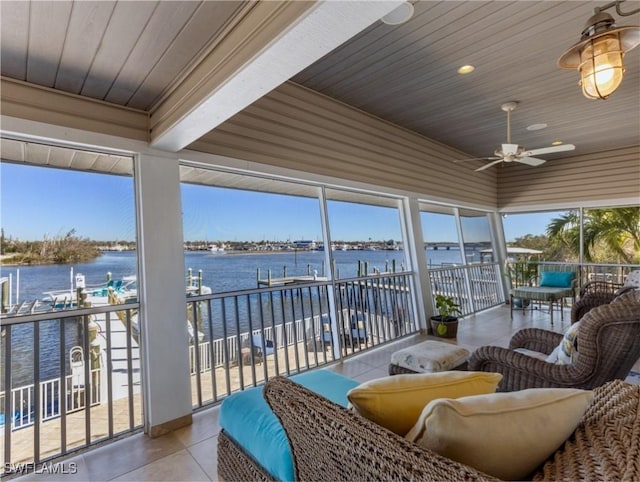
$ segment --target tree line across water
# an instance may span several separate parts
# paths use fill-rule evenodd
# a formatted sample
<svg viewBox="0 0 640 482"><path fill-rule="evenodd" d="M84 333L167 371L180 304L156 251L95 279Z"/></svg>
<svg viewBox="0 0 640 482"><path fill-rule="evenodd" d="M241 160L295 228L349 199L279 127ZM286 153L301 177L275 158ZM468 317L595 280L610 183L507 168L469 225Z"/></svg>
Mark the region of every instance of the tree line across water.
<svg viewBox="0 0 640 482"><path fill-rule="evenodd" d="M52 237L45 236L43 240L29 241L22 241L5 236L4 228L0 232L0 253L3 257L2 264L18 264L22 265L35 264L62 264L88 262L100 256L101 252L98 246L102 244L87 238L80 237L75 234L75 228L65 234Z"/></svg>
<svg viewBox="0 0 640 482"><path fill-rule="evenodd" d="M640 206L611 209L593 209L585 210L582 222L582 233L584 260L589 262L636 264L640 263ZM116 246L131 245L131 243L116 241L107 242L90 240L76 235L75 228L65 234L34 241L24 241L5 236L4 228L0 232L0 252L3 264L58 264L88 262L100 256L103 249ZM542 259L576 261L580 251L580 222L578 211L573 210L551 220L544 235L527 235L514 240L515 246L543 250Z"/></svg>

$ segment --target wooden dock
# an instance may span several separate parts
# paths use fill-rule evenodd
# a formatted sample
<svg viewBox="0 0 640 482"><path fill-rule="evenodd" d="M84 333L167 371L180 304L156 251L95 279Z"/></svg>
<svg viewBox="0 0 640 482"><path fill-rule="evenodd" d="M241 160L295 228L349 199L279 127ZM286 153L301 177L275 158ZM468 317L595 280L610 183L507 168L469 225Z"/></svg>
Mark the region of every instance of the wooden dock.
<svg viewBox="0 0 640 482"><path fill-rule="evenodd" d="M273 278L269 277L266 279L258 279L257 281L258 287L288 286L290 285L301 284L317 281L320 282L325 282L329 279L325 277L320 277L312 275L304 275L302 276L285 277L277 278Z"/></svg>
<svg viewBox="0 0 640 482"><path fill-rule="evenodd" d="M263 287L267 287L288 286L313 282L325 282L329 279L327 277L318 275L317 271L312 272L310 265L307 265L307 275L302 275L288 276L287 271L287 266L283 267L283 273L282 277L272 277L271 269L267 270L267 278L261 278L261 271L259 267L257 270L257 274L256 279L258 288ZM322 274L324 275L324 268Z"/></svg>

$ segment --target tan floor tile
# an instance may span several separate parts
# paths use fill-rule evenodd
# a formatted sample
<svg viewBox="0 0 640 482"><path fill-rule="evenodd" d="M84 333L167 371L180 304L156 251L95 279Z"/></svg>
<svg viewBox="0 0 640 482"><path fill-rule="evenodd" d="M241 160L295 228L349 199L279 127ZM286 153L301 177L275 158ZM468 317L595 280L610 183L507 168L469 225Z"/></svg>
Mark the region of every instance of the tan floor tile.
<svg viewBox="0 0 640 482"><path fill-rule="evenodd" d="M137 469L162 458L184 449L185 447L174 434L170 433L164 436L152 439L141 433L109 444L84 454L86 464L89 469L89 475L92 480L109 480Z"/></svg>
<svg viewBox="0 0 640 482"><path fill-rule="evenodd" d="M192 456L211 480L218 480L217 467L217 449L218 437L214 436L188 448L188 450Z"/></svg>
<svg viewBox="0 0 640 482"><path fill-rule="evenodd" d="M351 359L328 366L327 369L351 378L356 378L360 375L372 369L372 366L362 362L355 359Z"/></svg>
<svg viewBox="0 0 640 482"><path fill-rule="evenodd" d="M362 383L372 380L389 376L388 371L388 363L384 367L380 367L372 369L356 377L357 380Z"/></svg>
<svg viewBox="0 0 640 482"><path fill-rule="evenodd" d="M24 476L14 479L22 481L54 482L61 481L74 481L101 482L107 479L92 479L90 475L88 467L84 459L83 455L78 455L67 459L61 459L57 461L47 463L46 466L40 469L36 472L32 472Z"/></svg>
<svg viewBox="0 0 640 482"><path fill-rule="evenodd" d="M176 453L169 455L112 480L121 481L207 481L211 480L196 461L186 449Z"/></svg>
<svg viewBox="0 0 640 482"><path fill-rule="evenodd" d="M193 424L177 430L173 433L185 447L189 447L218 434L220 430L219 419L219 406L218 406L193 414Z"/></svg>

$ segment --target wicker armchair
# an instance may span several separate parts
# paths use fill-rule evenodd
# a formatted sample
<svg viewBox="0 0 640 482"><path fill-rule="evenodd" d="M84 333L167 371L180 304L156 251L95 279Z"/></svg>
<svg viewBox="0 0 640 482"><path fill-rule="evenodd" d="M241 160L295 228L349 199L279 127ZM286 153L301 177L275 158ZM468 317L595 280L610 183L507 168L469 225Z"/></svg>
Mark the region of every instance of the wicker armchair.
<svg viewBox="0 0 640 482"><path fill-rule="evenodd" d="M573 304L571 308L571 322L572 324L578 321L588 312L593 308L601 305L610 303L615 297L623 286L622 284L615 283L604 281L592 281L587 283L581 288L578 301Z"/></svg>
<svg viewBox="0 0 640 482"><path fill-rule="evenodd" d="M572 305L571 314L571 323L577 322L591 309L600 305L609 303L618 298L623 294L640 288L640 270L633 270L627 274L624 284L620 284L606 281L592 281L585 284L580 291L579 300Z"/></svg>
<svg viewBox="0 0 640 482"><path fill-rule="evenodd" d="M511 339L509 348L486 346L478 348L471 356L468 363L468 370L495 372L502 373L504 377L498 388L499 391L512 391L540 387L567 387L590 389L601 385L610 380L626 378L632 367L640 356L640 298L634 293L629 293L616 302L600 306L593 309L582 318L578 336L578 354L572 364L562 365L551 363L514 351L515 348L524 348L549 355L561 341L564 335L550 331L536 328L530 328L519 331Z"/></svg>

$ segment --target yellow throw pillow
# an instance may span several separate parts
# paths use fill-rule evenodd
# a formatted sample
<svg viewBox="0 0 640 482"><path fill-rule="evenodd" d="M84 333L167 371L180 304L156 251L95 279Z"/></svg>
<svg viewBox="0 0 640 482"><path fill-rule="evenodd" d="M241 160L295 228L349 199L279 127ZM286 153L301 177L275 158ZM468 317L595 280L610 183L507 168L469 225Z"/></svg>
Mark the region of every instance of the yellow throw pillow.
<svg viewBox="0 0 640 482"><path fill-rule="evenodd" d="M591 391L572 389L551 389L530 389L513 392L473 396L455 399L445 399L435 400L426 406L414 428L406 435L407 439L451 459L470 466L495 477L506 480L521 480L528 476L563 444L574 431L593 396Z"/></svg>
<svg viewBox="0 0 640 482"><path fill-rule="evenodd" d="M439 398L453 398L494 392L503 375L495 373L455 371L435 373L396 375L368 381L350 390L347 396L354 409L361 415L403 437L415 424L425 405L432 400Z"/></svg>

